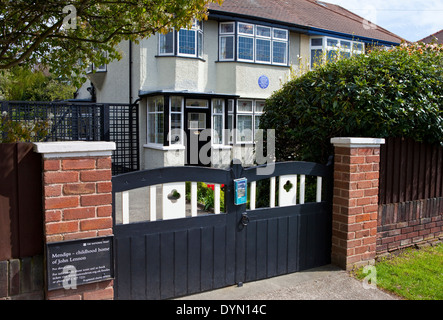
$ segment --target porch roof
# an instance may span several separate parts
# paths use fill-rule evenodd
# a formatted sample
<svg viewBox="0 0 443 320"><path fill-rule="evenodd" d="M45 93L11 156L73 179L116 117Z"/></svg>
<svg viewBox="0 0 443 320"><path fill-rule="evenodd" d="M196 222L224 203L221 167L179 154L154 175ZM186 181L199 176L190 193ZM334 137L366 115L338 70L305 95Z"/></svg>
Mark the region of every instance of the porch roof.
<svg viewBox="0 0 443 320"><path fill-rule="evenodd" d="M233 99L241 97L239 95L210 92L196 92L185 90L180 91L172 90L162 90L146 91L140 90L139 93L139 97L146 97L160 95L185 96L183 97L196 97L204 99L215 98Z"/></svg>

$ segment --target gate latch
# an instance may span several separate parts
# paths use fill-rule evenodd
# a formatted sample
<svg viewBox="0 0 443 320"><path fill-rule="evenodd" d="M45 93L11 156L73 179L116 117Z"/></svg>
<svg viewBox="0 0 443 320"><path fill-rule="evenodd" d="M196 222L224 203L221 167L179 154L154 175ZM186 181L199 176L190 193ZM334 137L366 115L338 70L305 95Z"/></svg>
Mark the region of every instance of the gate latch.
<svg viewBox="0 0 443 320"><path fill-rule="evenodd" d="M250 220L247 214L248 213L243 213L242 216L241 223L243 226L247 226L249 224Z"/></svg>

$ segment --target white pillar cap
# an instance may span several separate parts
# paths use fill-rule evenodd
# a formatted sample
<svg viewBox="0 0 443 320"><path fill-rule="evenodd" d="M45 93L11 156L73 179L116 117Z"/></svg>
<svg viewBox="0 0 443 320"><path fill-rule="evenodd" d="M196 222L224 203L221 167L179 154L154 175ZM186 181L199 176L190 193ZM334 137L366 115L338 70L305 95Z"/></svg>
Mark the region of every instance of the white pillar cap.
<svg viewBox="0 0 443 320"><path fill-rule="evenodd" d="M357 148L374 147L380 147L380 145L385 144L385 139L379 138L372 138L350 137L337 137L331 139L331 142L334 146L339 147Z"/></svg>
<svg viewBox="0 0 443 320"><path fill-rule="evenodd" d="M116 149L116 145L115 142L104 142L100 141L96 142L84 141L65 141L61 142L42 142L34 143L34 152L42 154L45 159L56 158L88 157L103 157L112 155L112 151Z"/></svg>

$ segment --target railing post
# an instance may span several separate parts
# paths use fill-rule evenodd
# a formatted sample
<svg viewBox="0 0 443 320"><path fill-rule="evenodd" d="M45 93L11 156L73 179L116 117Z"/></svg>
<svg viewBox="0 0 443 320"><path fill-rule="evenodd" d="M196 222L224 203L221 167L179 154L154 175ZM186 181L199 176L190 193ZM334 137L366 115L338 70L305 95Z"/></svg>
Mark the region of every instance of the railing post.
<svg viewBox="0 0 443 320"><path fill-rule="evenodd" d="M100 125L101 129L100 136L101 141L110 141L110 114L109 105L107 104L102 104L100 107L100 111L101 121Z"/></svg>
<svg viewBox="0 0 443 320"><path fill-rule="evenodd" d="M334 165L333 217L332 232L332 250L331 259L333 263L347 270L366 264L374 263L376 254L377 219L378 209L379 166L380 158L380 145L385 143L384 139L360 138L332 138L331 143L335 146Z"/></svg>

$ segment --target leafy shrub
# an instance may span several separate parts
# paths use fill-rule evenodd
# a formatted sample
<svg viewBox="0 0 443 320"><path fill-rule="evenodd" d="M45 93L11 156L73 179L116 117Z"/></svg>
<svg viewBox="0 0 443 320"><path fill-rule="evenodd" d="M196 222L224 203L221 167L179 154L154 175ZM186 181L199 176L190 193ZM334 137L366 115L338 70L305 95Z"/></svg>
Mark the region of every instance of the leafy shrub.
<svg viewBox="0 0 443 320"><path fill-rule="evenodd" d="M52 119L44 120L40 119L15 121L16 120L11 119L5 110L0 116L0 143L28 142L34 142L43 141L46 136L48 135L50 127L52 123Z"/></svg>
<svg viewBox="0 0 443 320"><path fill-rule="evenodd" d="M410 137L417 141L436 142L443 142L443 46L418 44L409 45L404 44L391 50L375 50L370 53L321 65L312 71L288 82L268 99L265 108L265 112L260 121L261 129L276 129L276 160L281 161L299 160L325 163L333 150L329 138L342 136L365 137Z"/></svg>

